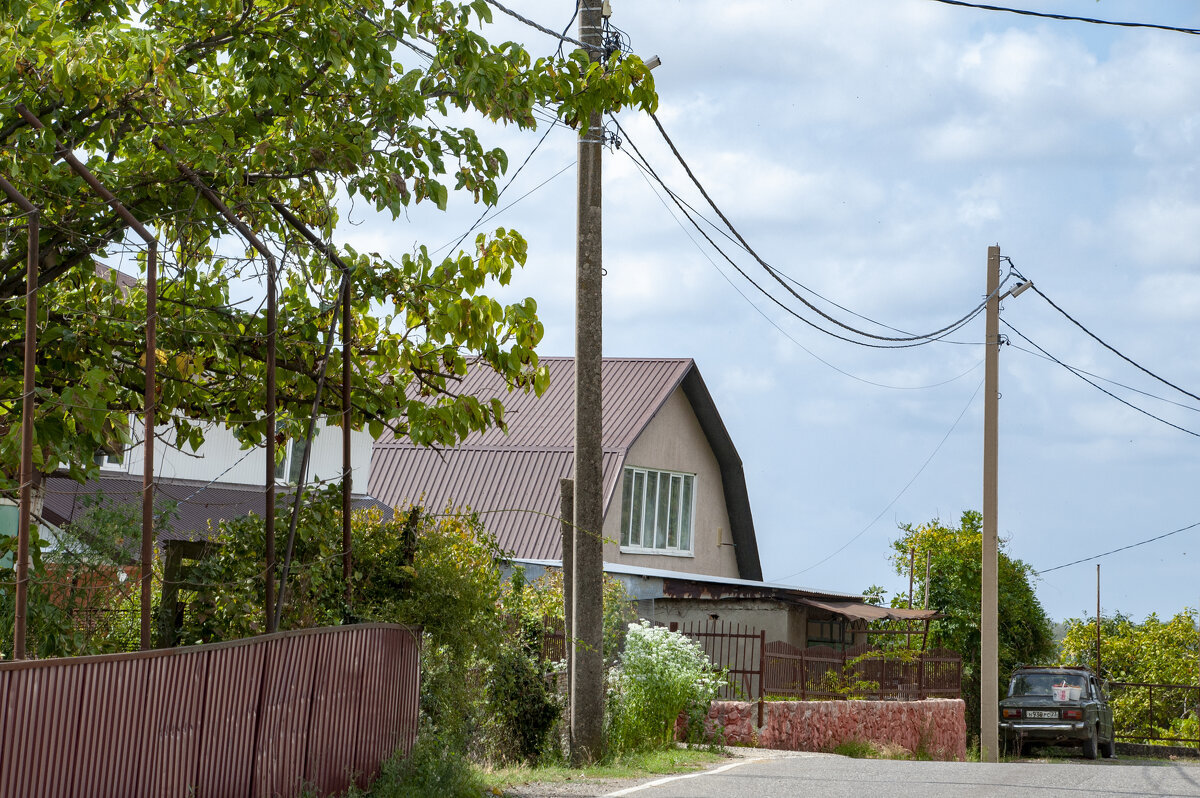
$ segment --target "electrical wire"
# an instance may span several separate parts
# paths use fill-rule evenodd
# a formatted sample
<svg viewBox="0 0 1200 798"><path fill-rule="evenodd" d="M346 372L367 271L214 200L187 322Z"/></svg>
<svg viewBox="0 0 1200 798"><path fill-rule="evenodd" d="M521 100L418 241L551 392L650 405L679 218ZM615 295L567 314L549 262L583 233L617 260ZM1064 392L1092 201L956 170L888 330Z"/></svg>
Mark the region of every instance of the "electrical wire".
<svg viewBox="0 0 1200 798"><path fill-rule="evenodd" d="M1004 12L1019 15L1063 21L1070 21L1081 22L1099 25L1132 28L1144 28L1195 35L1200 35L1200 29L1179 27L1149 23L1112 21L1086 17L1065 15L967 2L960 0L931 0L943 4L989 11Z"/></svg>
<svg viewBox="0 0 1200 798"><path fill-rule="evenodd" d="M529 26L562 42L569 42L587 51L598 53L604 53L604 48L586 44L581 41L546 27L525 17L500 3L496 0L486 0L486 2L508 15Z"/></svg>
<svg viewBox="0 0 1200 798"><path fill-rule="evenodd" d="M799 571L771 580L775 582L780 582L807 572L826 562L847 548L869 530L906 492L924 471L946 442L974 402L975 399L987 379L981 380L965 406L946 433L929 456L914 475L895 497L866 526L837 549L822 559Z"/></svg>
<svg viewBox="0 0 1200 798"><path fill-rule="evenodd" d="M1191 430L1166 420L1128 401L1097 384L1083 374L1052 355L1021 332L1006 320L1001 319L1002 323L1009 329L1055 363L1061 366L1096 389L1132 409L1154 420L1194 437L1200 437L1200 433Z"/></svg>
<svg viewBox="0 0 1200 798"><path fill-rule="evenodd" d="M882 341L878 343L850 338L825 328L790 307L762 286L734 261L690 215L673 192L651 166L618 122L617 127L641 160L641 165L670 196L682 213L713 248L746 280L758 291L796 319L831 337L850 343L870 348L887 349L909 348L928 344L949 336L978 316L986 307L987 298L968 314L943 330L935 337L916 336L906 339L889 339L864 332L860 334ZM776 280L780 280L771 267L759 259ZM811 307L811 303L801 298L802 302ZM819 314L829 319L828 315L818 310Z"/></svg>
<svg viewBox="0 0 1200 798"><path fill-rule="evenodd" d="M1200 401L1200 396L1185 389L1151 371L1121 352L1094 333L1057 304L1036 285L1031 280L1030 287L1057 312L1102 346L1128 363L1157 381L1195 400ZM1012 263L1010 258L1008 259L1015 272L1021 279L1025 279Z"/></svg>
<svg viewBox="0 0 1200 798"><path fill-rule="evenodd" d="M1183 532L1200 527L1200 521L1187 526L1150 538L1105 552L1042 570L1036 571L1040 576L1048 573L1098 559L1164 539Z"/></svg>
<svg viewBox="0 0 1200 798"><path fill-rule="evenodd" d="M900 386L881 383L864 378L842 369L818 355L798 340L782 327L755 303L746 294L713 259L699 243L659 193L642 166L633 156L626 152L627 157L638 167L639 173L651 191L700 253L738 294L769 324L788 340L814 359L836 372L853 380L876 387L897 390L919 390L935 388L958 380L978 368L985 361L981 359L961 374L938 383L918 386Z"/></svg>
<svg viewBox="0 0 1200 798"><path fill-rule="evenodd" d="M761 258L724 214L700 182L676 146L655 114L651 112L650 117L654 122L664 140L693 183L714 211L760 266L790 294L811 310L831 323L857 335L871 339L890 343L919 341L926 342L940 338L958 329L979 314L986 306L987 298L961 318L938 330L920 335L884 336L859 329L839 320L825 312L791 288L774 267ZM827 334L833 334L828 331L821 330Z"/></svg>
<svg viewBox="0 0 1200 798"><path fill-rule="evenodd" d="M1071 370L1152 399L1169 404L1188 411L1200 413L1200 408L1154 394L1069 364L1066 364ZM1013 348L1034 357L1051 362L1055 362L1053 358L1031 349L1010 342L1009 345Z"/></svg>

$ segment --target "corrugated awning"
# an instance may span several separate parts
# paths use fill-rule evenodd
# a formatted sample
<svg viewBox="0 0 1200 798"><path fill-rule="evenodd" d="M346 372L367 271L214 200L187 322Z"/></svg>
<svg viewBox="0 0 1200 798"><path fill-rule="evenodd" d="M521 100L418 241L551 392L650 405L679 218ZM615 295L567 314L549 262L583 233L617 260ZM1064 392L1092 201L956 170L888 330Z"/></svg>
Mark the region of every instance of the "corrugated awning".
<svg viewBox="0 0 1200 798"><path fill-rule="evenodd" d="M881 620L922 621L942 617L941 613L930 609L912 609L877 606L853 601L841 601L800 598L798 603L821 609L856 620L877 621Z"/></svg>

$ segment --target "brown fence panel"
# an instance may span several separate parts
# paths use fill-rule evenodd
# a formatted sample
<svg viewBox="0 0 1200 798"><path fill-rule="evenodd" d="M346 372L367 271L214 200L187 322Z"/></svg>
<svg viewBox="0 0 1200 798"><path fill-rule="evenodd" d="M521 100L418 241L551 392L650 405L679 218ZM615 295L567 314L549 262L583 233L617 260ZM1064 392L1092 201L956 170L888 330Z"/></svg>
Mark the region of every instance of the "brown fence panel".
<svg viewBox="0 0 1200 798"><path fill-rule="evenodd" d="M16 671L10 675L5 725L0 736L7 740L4 761L0 763L0 797L27 798L70 796L78 759L75 753L76 730L81 711L80 700L85 676L82 664L54 669Z"/></svg>
<svg viewBox="0 0 1200 798"><path fill-rule="evenodd" d="M146 736L140 749L141 762L138 772L142 773L142 795L148 798L155 796L187 794L187 790L197 784L201 742L205 712L205 685L211 652L199 652L147 659L130 660L148 668L147 681L143 684L144 698L144 721L134 727L143 730ZM124 796L131 793L126 782Z"/></svg>
<svg viewBox="0 0 1200 798"><path fill-rule="evenodd" d="M911 663L877 657L866 658L851 666L851 660L878 650L871 647L857 646L841 652L825 645L801 649L780 641L766 644L764 675L764 694L804 700L834 699L846 697L837 687L847 687L849 682L866 682L878 685L876 689L854 693L879 700L898 698L903 700L936 697L958 698L961 694L961 658L957 653L941 650L924 651Z"/></svg>
<svg viewBox="0 0 1200 798"><path fill-rule="evenodd" d="M202 693L205 710L204 732L200 746L200 756L195 775L196 798L214 798L249 795L252 780L260 691L263 684L267 647L263 645L235 645L210 650L205 657L207 665Z"/></svg>
<svg viewBox="0 0 1200 798"><path fill-rule="evenodd" d="M123 732L125 728L140 729L145 727L147 670L150 663L145 660L110 660L93 662L78 667L82 675L80 703L81 710L75 738L73 785L68 794L120 798L129 795L129 770L138 770L143 752L134 736Z"/></svg>
<svg viewBox="0 0 1200 798"><path fill-rule="evenodd" d="M315 655L315 641L309 635L272 639L268 645L255 766L255 776L252 794L255 798L273 798L278 795L296 795L304 777L304 759L307 748Z"/></svg>
<svg viewBox="0 0 1200 798"><path fill-rule="evenodd" d="M402 631L389 637L388 646L372 646L363 648L362 668L364 683L375 684L385 681L391 697L387 702L363 701L359 712L367 721L361 725L361 734L354 739L353 758L346 761L352 765L356 778L369 771L373 762L377 762L389 753L401 748L401 718L395 709L410 700L415 708L418 699L417 695L408 696L402 692L403 683L398 680L386 680L385 674L404 657L406 646L412 647L413 639ZM407 751L411 748L411 742L402 748Z"/></svg>
<svg viewBox="0 0 1200 798"><path fill-rule="evenodd" d="M419 630L392 625L370 624L278 634L224 644L94 657L0 663L0 798L87 798L111 796L152 796L156 798L294 798L310 785L319 796L344 791L353 776L370 777L393 751L410 751L417 725L419 678Z"/></svg>

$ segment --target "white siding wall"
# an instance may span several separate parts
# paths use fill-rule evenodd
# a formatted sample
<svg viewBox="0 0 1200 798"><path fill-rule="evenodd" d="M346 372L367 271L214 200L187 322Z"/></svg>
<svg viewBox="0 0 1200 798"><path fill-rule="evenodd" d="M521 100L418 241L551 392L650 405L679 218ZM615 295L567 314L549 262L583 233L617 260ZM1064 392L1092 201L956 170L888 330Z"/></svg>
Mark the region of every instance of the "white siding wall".
<svg viewBox="0 0 1200 798"><path fill-rule="evenodd" d="M265 450L261 447L249 451L241 449L230 428L213 424L205 429L205 440L198 452L184 451L165 445L163 440L170 440L170 427L161 427L155 449L155 471L158 478L209 481L236 484L262 484L265 476ZM308 481L340 479L342 464L340 428L321 423L317 428L310 460ZM352 432L351 453L355 493L365 493L368 484L372 442L368 432ZM129 452L126 461L128 472L137 475L143 474L143 450L139 444ZM135 440L141 440L140 423L135 422Z"/></svg>

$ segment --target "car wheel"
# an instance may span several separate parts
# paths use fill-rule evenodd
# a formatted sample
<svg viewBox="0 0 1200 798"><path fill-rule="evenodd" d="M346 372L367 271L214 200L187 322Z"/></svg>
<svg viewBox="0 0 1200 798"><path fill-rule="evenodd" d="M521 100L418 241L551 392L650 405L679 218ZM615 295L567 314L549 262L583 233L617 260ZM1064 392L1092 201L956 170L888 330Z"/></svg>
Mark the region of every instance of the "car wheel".
<svg viewBox="0 0 1200 798"><path fill-rule="evenodd" d="M1106 741L1101 741L1099 745L1100 754L1105 758L1112 758L1115 754L1115 741L1110 739Z"/></svg>
<svg viewBox="0 0 1200 798"><path fill-rule="evenodd" d="M1097 758L1097 732L1094 726L1089 729L1089 735L1082 743L1082 752L1085 759L1093 760Z"/></svg>

